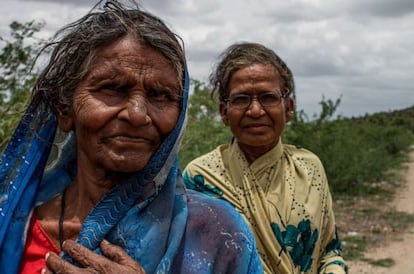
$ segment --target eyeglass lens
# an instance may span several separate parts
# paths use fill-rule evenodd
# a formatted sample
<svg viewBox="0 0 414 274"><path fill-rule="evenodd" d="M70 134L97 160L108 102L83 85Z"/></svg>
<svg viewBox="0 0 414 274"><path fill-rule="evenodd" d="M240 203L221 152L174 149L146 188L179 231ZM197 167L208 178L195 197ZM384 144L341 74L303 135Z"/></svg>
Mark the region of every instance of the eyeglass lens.
<svg viewBox="0 0 414 274"><path fill-rule="evenodd" d="M241 94L237 94L232 96L230 96L229 100L228 100L231 106L238 108L246 108L250 106L251 102L254 98L258 98L257 99L263 107L270 107L278 105L281 101L282 97L279 93L271 92L266 92L268 93L263 93L256 95Z"/></svg>

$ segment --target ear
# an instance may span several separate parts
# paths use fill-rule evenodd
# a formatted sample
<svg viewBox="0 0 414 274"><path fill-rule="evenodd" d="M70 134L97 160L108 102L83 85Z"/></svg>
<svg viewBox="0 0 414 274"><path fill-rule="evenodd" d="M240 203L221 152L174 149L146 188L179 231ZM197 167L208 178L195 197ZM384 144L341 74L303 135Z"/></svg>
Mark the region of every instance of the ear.
<svg viewBox="0 0 414 274"><path fill-rule="evenodd" d="M291 97L287 97L285 101L285 115L286 123L290 121L294 116L294 101Z"/></svg>
<svg viewBox="0 0 414 274"><path fill-rule="evenodd" d="M228 126L229 124L227 113L228 110L227 105L226 103L222 102L221 102L219 106L219 109L221 117L222 120L225 125Z"/></svg>
<svg viewBox="0 0 414 274"><path fill-rule="evenodd" d="M57 114L57 119L59 127L65 132L69 132L74 129L73 117L71 114L71 112L64 110L58 110L56 116Z"/></svg>

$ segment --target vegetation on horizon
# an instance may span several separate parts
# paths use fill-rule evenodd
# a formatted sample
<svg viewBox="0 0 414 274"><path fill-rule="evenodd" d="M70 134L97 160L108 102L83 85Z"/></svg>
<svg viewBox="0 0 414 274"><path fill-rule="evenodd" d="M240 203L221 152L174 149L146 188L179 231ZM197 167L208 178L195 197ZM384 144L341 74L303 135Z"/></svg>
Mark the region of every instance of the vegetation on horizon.
<svg viewBox="0 0 414 274"><path fill-rule="evenodd" d="M309 121L303 111L298 111L294 119L287 127L283 138L285 143L290 143L310 150L319 156L324 164L332 190L333 194L365 194L375 190L375 183L390 180L389 171L401 165L405 158L407 151L414 142L414 107L394 112L384 112L356 118L350 118L334 117L335 112L340 103L340 99L334 100L322 98L321 103L321 112L317 115L315 120ZM32 68L32 64L39 51L40 46L44 41L34 39L34 34L40 30L43 25L32 22L24 24L14 22L10 25L11 31L11 39L7 40L0 36L0 150L3 150L6 143L21 116L38 72ZM193 92L189 99L188 118L187 128L182 142L182 146L179 155L181 168L191 160L213 149L219 144L231 142L232 137L230 131L222 124L218 111L218 104L211 99L209 88L203 82L192 80Z"/></svg>
<svg viewBox="0 0 414 274"><path fill-rule="evenodd" d="M39 52L40 48L44 41L33 37L43 26L43 24L32 21L24 24L13 22L10 24L11 34L11 39L6 39L0 36L0 115L0 151L2 151L16 125L20 119L26 106L26 104L30 95L30 91L36 80L37 74L32 68L35 59Z"/></svg>
<svg viewBox="0 0 414 274"><path fill-rule="evenodd" d="M414 142L414 106L395 112L383 112L356 118L334 118L335 111L340 104L340 99L334 101L322 99L320 103L322 110L315 120L309 121L303 111L297 112L295 119L288 124L283 136L284 142L308 149L318 155L324 164L333 194L344 194L357 195L377 192L376 183L386 181L392 182L393 177L389 171L399 167L406 158L408 150ZM213 149L220 144L230 142L232 137L229 129L223 126L218 113L218 105L211 100L210 91L207 86L197 81L193 81L194 92L189 101L188 121L187 130L184 136L182 149L180 153L180 161L182 168L192 159Z"/></svg>

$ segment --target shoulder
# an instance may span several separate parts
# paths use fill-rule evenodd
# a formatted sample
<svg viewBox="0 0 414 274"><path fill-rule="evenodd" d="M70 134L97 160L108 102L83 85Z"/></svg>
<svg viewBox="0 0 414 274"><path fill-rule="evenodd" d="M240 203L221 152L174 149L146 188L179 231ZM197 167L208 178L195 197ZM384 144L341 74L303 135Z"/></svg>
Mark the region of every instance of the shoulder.
<svg viewBox="0 0 414 274"><path fill-rule="evenodd" d="M188 163L184 170L186 171L197 167L210 165L218 161L222 158L221 157L222 151L226 149L228 145L224 144L217 147L211 151L204 154L194 159Z"/></svg>
<svg viewBox="0 0 414 274"><path fill-rule="evenodd" d="M295 161L298 161L304 164L306 164L315 165L319 167L323 167L323 165L320 159L316 154L309 150L304 148L289 144L283 144L283 150L286 157L290 158Z"/></svg>
<svg viewBox="0 0 414 274"><path fill-rule="evenodd" d="M223 155L228 148L228 144L224 144L217 147L213 150L207 153L196 158L187 164L183 171L183 176L187 186L187 183L192 180L195 175L203 174L204 176L208 174L212 176L216 176L223 172L224 168Z"/></svg>
<svg viewBox="0 0 414 274"><path fill-rule="evenodd" d="M184 260L189 260L191 266L195 265L199 269L188 271L181 271L181 273L202 273L194 259L198 257L203 259L198 261L201 264L207 263L208 273L263 273L263 271L253 235L243 217L226 201L214 198L204 194L187 189L188 207L188 214L184 244L185 251L191 250L191 252L185 252Z"/></svg>
<svg viewBox="0 0 414 274"><path fill-rule="evenodd" d="M194 226L208 226L212 229L217 229L219 230L224 229L229 231L227 232L244 232L248 238L252 237L249 229L243 218L231 204L224 200L218 199L196 191L191 190L187 190L189 217Z"/></svg>
<svg viewBox="0 0 414 274"><path fill-rule="evenodd" d="M197 237L201 241L207 241L210 243L217 243L217 245L221 246L230 241L231 242L237 243L238 246L243 247L244 251L248 250L249 254L255 247L254 237L250 229L240 213L229 203L227 201L212 197L202 193L191 190L187 190L188 204L188 220L187 229L190 229ZM236 249L229 252L238 252Z"/></svg>
<svg viewBox="0 0 414 274"><path fill-rule="evenodd" d="M186 236L193 248L195 247L208 253L203 255L220 261L215 265L216 271L213 273L262 273L260 260L257 251L254 237L251 231L241 215L228 202L191 190L187 190L188 204L188 215L186 232Z"/></svg>

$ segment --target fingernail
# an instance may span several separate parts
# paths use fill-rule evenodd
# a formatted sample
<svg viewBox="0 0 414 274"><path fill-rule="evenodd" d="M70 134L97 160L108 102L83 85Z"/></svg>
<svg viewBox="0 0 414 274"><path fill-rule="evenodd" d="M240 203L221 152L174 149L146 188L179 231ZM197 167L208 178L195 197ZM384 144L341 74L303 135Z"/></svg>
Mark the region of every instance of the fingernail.
<svg viewBox="0 0 414 274"><path fill-rule="evenodd" d="M110 244L110 242L105 239L104 240L103 238L102 243L106 244Z"/></svg>
<svg viewBox="0 0 414 274"><path fill-rule="evenodd" d="M46 262L49 256L50 256L50 252L49 252L47 253L46 253L45 258Z"/></svg>
<svg viewBox="0 0 414 274"><path fill-rule="evenodd" d="M41 271L41 274L45 274L46 273L46 269L44 267Z"/></svg>

